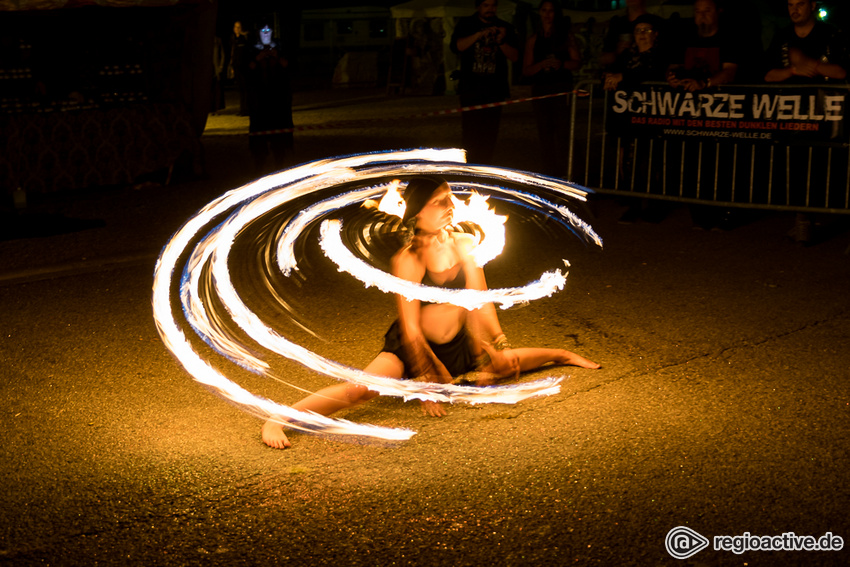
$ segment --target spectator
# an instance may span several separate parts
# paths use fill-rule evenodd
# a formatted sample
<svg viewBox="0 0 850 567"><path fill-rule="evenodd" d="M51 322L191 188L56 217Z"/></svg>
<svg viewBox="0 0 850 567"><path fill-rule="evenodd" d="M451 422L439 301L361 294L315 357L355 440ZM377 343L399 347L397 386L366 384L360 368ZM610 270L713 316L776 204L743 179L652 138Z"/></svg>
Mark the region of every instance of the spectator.
<svg viewBox="0 0 850 567"><path fill-rule="evenodd" d="M690 35L684 37L684 46L668 70L667 81L673 87L679 87L692 92L734 81L740 55L732 36L720 27L721 8L718 0L694 0L694 20L695 28Z"/></svg>
<svg viewBox="0 0 850 567"><path fill-rule="evenodd" d="M721 9L720 0L694 0L694 27L682 37L682 45L671 58L673 62L667 70L667 81L670 86L692 92L727 84L735 79L741 56L741 49L731 26L721 26ZM719 195L709 193L707 189L713 184L709 179L714 174L695 167L702 159L709 163L716 158L720 146L710 145L703 151L700 146L696 148L682 148L684 169L695 172L695 181L701 189L701 194L696 196L707 201L722 200ZM729 229L734 226L734 216L731 210L718 209L712 206L690 205L689 210L695 228L704 229L714 228ZM726 175L729 164L725 160L716 176Z"/></svg>
<svg viewBox="0 0 850 567"><path fill-rule="evenodd" d="M248 35L243 29L240 21L235 21L230 46L231 46L230 59L228 70L228 77L234 80L238 91L240 104L239 109L239 116L248 116L248 103L247 94L248 90L246 70L248 54L250 50L248 44Z"/></svg>
<svg viewBox="0 0 850 567"><path fill-rule="evenodd" d="M626 50L620 53L615 62L603 76L603 86L605 90L615 90L619 88L627 88L645 81L663 80L666 69L666 61L658 44L659 30L655 27L657 20L647 13L635 19L633 23L633 44ZM624 214L620 217L619 222L628 224L640 218L651 222L660 222L666 214L664 207L644 198L632 203ZM619 150L619 159L618 172L623 179L629 177L628 173L637 165L642 170L650 165L646 163L636 163L634 139L626 138Z"/></svg>
<svg viewBox="0 0 850 567"><path fill-rule="evenodd" d="M634 43L633 29L637 18L645 16L651 19L653 29L659 32L664 21L659 17L648 13L645 6L645 0L626 0L626 14L612 17L608 25L608 30L603 44L600 62L602 68L606 68L614 64L620 54L628 50Z"/></svg>
<svg viewBox="0 0 850 567"><path fill-rule="evenodd" d="M820 83L832 81L843 81L847 77L846 41L835 27L816 20L816 2L812 0L788 0L787 6L792 25L782 30L775 35L767 54L769 70L765 76L766 82Z"/></svg>
<svg viewBox="0 0 850 567"><path fill-rule="evenodd" d="M517 37L512 25L496 17L497 0L476 0L476 13L459 20L452 36L450 48L459 55L461 66L460 80L458 88L460 103L462 107L505 101L511 92L508 77L508 61L514 62L518 60ZM498 133L502 109L498 107L462 112L462 138L470 163L483 163L491 161Z"/></svg>
<svg viewBox="0 0 850 567"><path fill-rule="evenodd" d="M216 114L219 110L223 110L226 106L224 94L224 67L225 63L224 56L224 50L221 38L217 34L214 38L213 57L212 99L211 108L211 113Z"/></svg>
<svg viewBox="0 0 850 567"><path fill-rule="evenodd" d="M634 22L634 42L628 49L620 53L615 62L605 73L603 82L605 90L614 90L622 84L626 87L646 81L660 81L664 79L666 68L666 60L660 46L658 46L659 30L655 27L656 21L647 14L636 18Z"/></svg>
<svg viewBox="0 0 850 567"><path fill-rule="evenodd" d="M286 167L286 152L293 152L293 133L280 131L293 128L292 109L292 97L289 72L289 60L281 51L281 47L272 37L272 29L267 24L259 30L259 41L253 48L253 55L248 65L249 105L249 144L257 174L266 173L266 159L271 150L274 161L274 169Z"/></svg>
<svg viewBox="0 0 850 567"><path fill-rule="evenodd" d="M782 30L775 35L767 54L767 63L769 70L765 76L765 81L803 84L807 83L820 84L837 81L845 81L847 74L847 64L846 41L837 29L830 25L816 20L816 2L812 0L788 0L787 6L792 25ZM805 246L812 242L812 217L806 213L797 213L794 226L788 234L798 245ZM806 180L800 171L796 170L793 195L802 200L800 187L804 186ZM812 175L821 179L829 173L815 169ZM799 163L796 159L791 163Z"/></svg>
<svg viewBox="0 0 850 567"><path fill-rule="evenodd" d="M545 0L539 4L540 21L537 32L528 39L524 55L523 74L532 80L532 97L559 93L571 93L573 86L572 72L581 67L581 55L575 38L564 21L559 3L552 0ZM543 173L561 178L565 173L564 167L569 128L568 111L569 94L561 96L532 101L541 145L544 166Z"/></svg>

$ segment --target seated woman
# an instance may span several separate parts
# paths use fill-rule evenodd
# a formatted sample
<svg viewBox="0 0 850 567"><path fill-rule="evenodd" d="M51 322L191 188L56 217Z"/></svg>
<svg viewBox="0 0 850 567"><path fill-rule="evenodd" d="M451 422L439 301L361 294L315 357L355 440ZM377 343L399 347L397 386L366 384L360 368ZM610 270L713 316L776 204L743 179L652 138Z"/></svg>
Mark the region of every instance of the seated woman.
<svg viewBox="0 0 850 567"><path fill-rule="evenodd" d="M457 376L476 370L481 372L480 384L487 384L491 378L509 378L547 363L570 364L586 368L599 368L598 364L563 349L528 348L510 349L499 325L494 306L489 304L472 311L450 304L431 304L396 296L399 318L386 333L383 351L365 368L366 372L394 378L412 378L430 382L449 383ZM412 240L393 256L391 273L399 278L432 286L486 290L483 270L476 265L470 254L473 244L471 236L451 231L454 208L450 186L440 178L423 177L410 180L404 193L406 208L403 221L413 232ZM361 385L341 383L323 389L293 404L294 409L328 415L372 399L378 394ZM278 418L271 418L262 427L262 440L271 447L285 448L291 445ZM423 412L433 416L445 416L445 409L437 402L423 402Z"/></svg>

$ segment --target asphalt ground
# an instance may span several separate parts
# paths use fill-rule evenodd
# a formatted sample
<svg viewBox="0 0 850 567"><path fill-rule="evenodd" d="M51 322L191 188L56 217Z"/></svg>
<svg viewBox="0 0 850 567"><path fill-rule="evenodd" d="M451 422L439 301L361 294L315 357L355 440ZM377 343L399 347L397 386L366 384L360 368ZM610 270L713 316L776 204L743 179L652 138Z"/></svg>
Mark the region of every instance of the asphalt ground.
<svg viewBox="0 0 850 567"><path fill-rule="evenodd" d="M821 218L824 239L801 249L784 237L794 218L790 213L749 213L733 231L693 231L687 208L674 206L660 223L617 224L625 203L596 196L581 213L605 242L601 251L561 237L541 238L539 224L509 222L509 248L486 270L491 287L507 284L564 255L572 265L566 288L551 298L499 313L509 338L517 345L564 346L602 364L602 369L551 368L533 374L565 377L560 394L511 405L453 405L444 419L423 417L417 404L383 397L339 416L357 422L414 429L418 434L401 444L371 443L295 433L289 451L270 450L259 441L260 420L211 394L193 380L161 342L151 316L151 280L158 251L189 216L218 195L252 178L244 120L230 112L212 118L204 143L206 175L199 179L176 172L170 186L157 183L31 197L26 213L5 215L11 228L0 243L0 431L0 564L21 565L847 565L849 551L714 551L714 536L838 535L849 544L850 329L848 233L842 219ZM297 161L373 150L460 144L458 116L411 120L406 115L455 106L452 97L386 97L379 90L301 94L296 100L296 125L365 118L365 124L297 133ZM316 256L316 267L327 275L323 285L305 286L294 305L309 312L321 353L355 367L373 358L394 312L391 300L333 271ZM496 160L501 166L538 168L532 109L519 105L506 109ZM713 542L688 560L676 560L665 549L665 536L676 526L687 526ZM286 379L312 390L332 381L289 364ZM256 382L257 389L285 404L301 395L289 386Z"/></svg>

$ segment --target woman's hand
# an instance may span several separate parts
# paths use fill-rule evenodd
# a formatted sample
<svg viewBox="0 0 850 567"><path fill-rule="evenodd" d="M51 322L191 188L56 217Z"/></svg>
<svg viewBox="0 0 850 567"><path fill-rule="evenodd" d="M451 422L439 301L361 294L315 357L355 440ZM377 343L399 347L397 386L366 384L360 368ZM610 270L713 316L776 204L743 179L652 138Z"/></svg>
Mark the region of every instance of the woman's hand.
<svg viewBox="0 0 850 567"><path fill-rule="evenodd" d="M443 417L447 415L445 409L441 403L432 401L422 401L421 404L423 415L429 415L433 417Z"/></svg>
<svg viewBox="0 0 850 567"><path fill-rule="evenodd" d="M520 366L519 361L515 354L509 349L498 351L486 342L482 342L482 347L490 358L489 363L483 366L480 370L483 378L486 378L489 373L493 378L504 379L515 379L519 377L520 371Z"/></svg>
<svg viewBox="0 0 850 567"><path fill-rule="evenodd" d="M624 77L621 73L606 73L604 77L604 81L603 85L605 90L612 91L610 90L615 90Z"/></svg>

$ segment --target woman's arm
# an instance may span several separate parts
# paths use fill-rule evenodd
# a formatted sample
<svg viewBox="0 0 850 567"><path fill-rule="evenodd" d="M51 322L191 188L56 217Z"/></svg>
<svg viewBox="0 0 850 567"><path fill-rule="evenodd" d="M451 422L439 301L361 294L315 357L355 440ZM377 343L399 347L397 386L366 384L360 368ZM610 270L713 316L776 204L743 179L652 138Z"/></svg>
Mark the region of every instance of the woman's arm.
<svg viewBox="0 0 850 567"><path fill-rule="evenodd" d="M490 345L501 336L504 341L504 334L500 325L495 307L491 302L477 309L470 311L467 320L467 327L473 339L472 352L482 360L479 370L486 367L488 375L494 373L502 377L512 376L517 377L520 371L516 358L510 358L505 355L506 351L498 350ZM484 290L488 289L483 270L474 261L471 254L474 244L471 237L467 235L455 235L458 250L466 276L467 288L479 290ZM485 378L479 385L486 385L489 379Z"/></svg>
<svg viewBox="0 0 850 567"><path fill-rule="evenodd" d="M568 42L567 51L569 55L569 60L563 62L563 68L564 68L570 71L576 71L582 67L581 53L574 34L570 33L568 37Z"/></svg>
<svg viewBox="0 0 850 567"><path fill-rule="evenodd" d="M490 343L503 334L494 305L489 303L469 312L467 326L475 339ZM484 291L488 289L483 269L476 264L471 254L474 243L469 235L454 235L458 252L466 278L467 288ZM480 348L477 344L474 350L475 354L481 354Z"/></svg>
<svg viewBox="0 0 850 567"><path fill-rule="evenodd" d="M526 43L523 61L523 76L532 76L539 72L542 68L540 63L534 63L533 51L537 36L535 34L528 38Z"/></svg>

